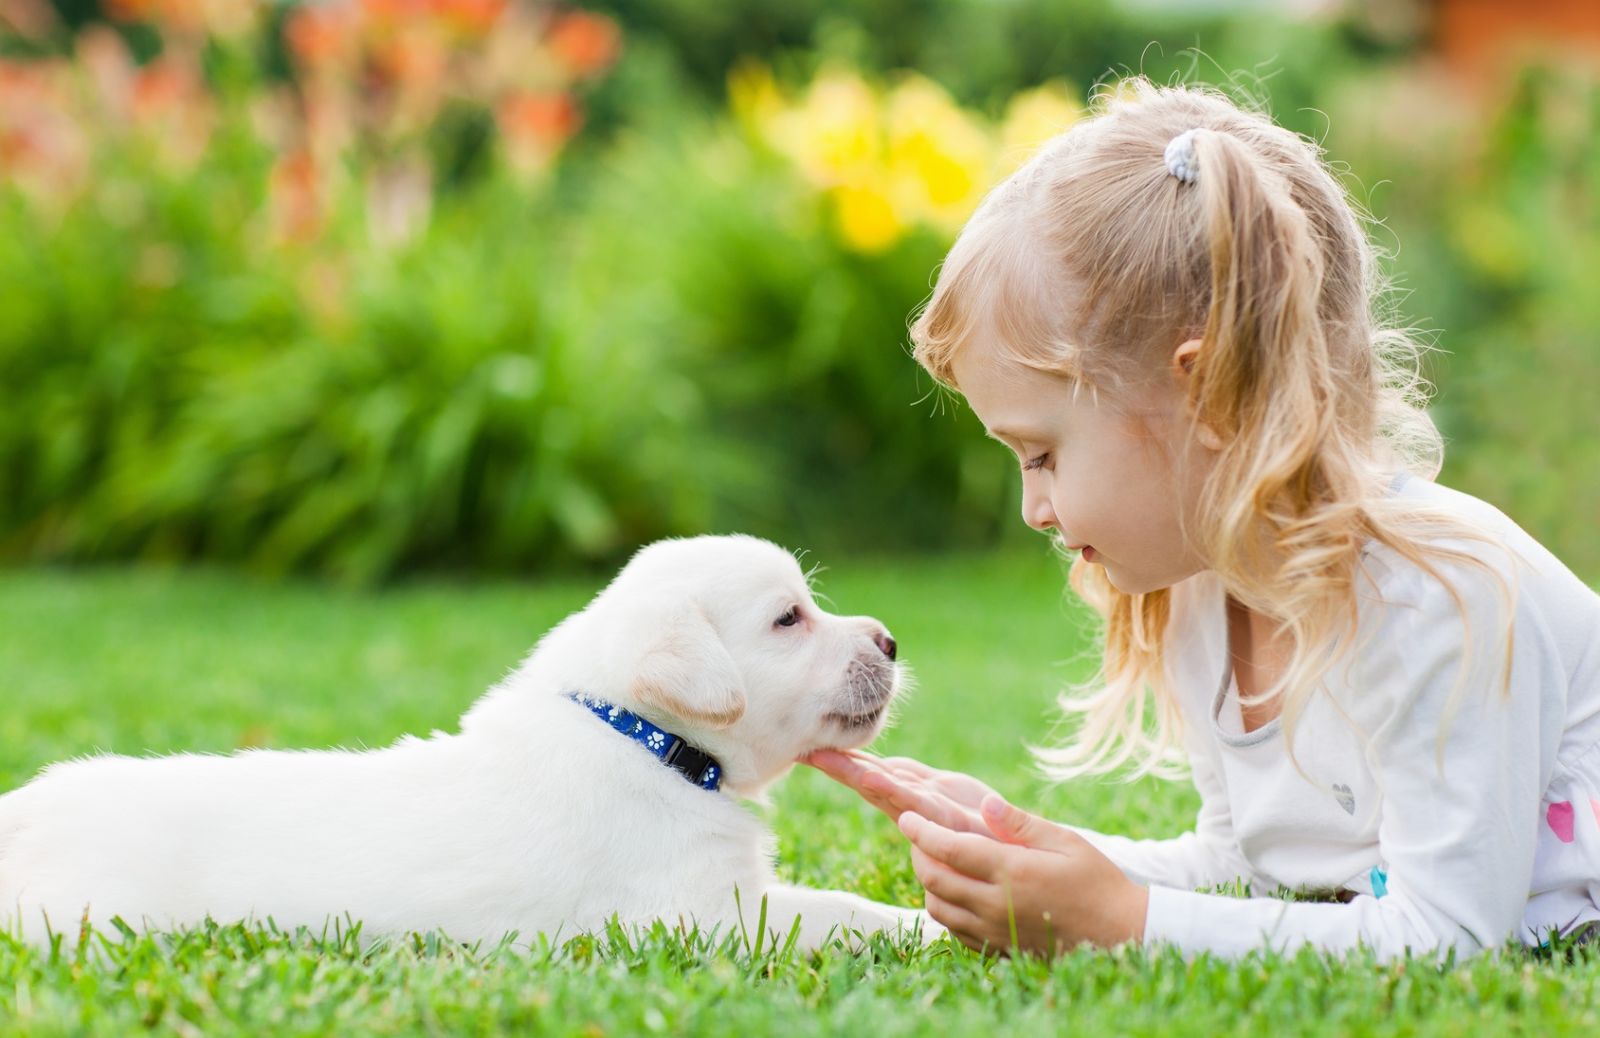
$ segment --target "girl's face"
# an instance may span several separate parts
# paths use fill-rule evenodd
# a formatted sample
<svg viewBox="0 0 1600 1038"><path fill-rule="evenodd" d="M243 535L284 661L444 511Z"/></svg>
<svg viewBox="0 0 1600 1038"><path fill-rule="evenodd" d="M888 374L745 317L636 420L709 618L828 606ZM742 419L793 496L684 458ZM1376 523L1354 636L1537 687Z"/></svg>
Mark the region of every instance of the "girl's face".
<svg viewBox="0 0 1600 1038"><path fill-rule="evenodd" d="M991 436L1015 452L1023 469L1022 516L1027 525L1041 531L1058 528L1065 546L1085 550L1085 560L1104 566L1110 583L1128 595L1168 587L1207 567L1180 531L1190 515L1212 455L1209 446L1191 441L1179 416L1182 398L1183 356L1199 344L1184 343L1175 355L1171 383L1132 402L1130 412L1120 412L1085 387L1074 396L1072 381L970 348L961 350L951 362L956 384Z"/></svg>

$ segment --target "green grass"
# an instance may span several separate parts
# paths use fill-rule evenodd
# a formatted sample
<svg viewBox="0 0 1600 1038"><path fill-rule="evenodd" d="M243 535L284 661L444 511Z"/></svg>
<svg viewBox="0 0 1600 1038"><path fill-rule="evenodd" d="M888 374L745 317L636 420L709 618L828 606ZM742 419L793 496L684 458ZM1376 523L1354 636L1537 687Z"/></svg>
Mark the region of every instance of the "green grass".
<svg viewBox="0 0 1600 1038"><path fill-rule="evenodd" d="M834 950L808 955L660 930L639 940L616 932L535 946L461 948L432 934L364 949L346 934L288 934L223 926L171 938L64 940L52 955L0 938L0 1034L497 1033L909 1034L978 1032L1092 1034L1593 1034L1600 1030L1600 958L1481 957L1456 968L1312 954L1186 963L1173 951L1075 952L1050 963L985 959L952 944L922 951L879 940L863 955ZM0 572L0 789L13 787L51 760L92 752L224 751L247 745L298 747L382 745L404 733L451 727L465 706L516 662L541 632L594 593L600 580L460 586L430 582L373 594L267 583L201 571ZM1086 671L1080 614L1065 605L1060 571L1042 553L984 558L830 562L819 581L837 612L875 614L890 624L921 685L877 748L976 772L1012 798L1064 820L1136 836L1170 836L1191 825L1198 798L1182 784L1089 782L1050 789L1033 774L1022 743L1047 737L1053 689ZM779 785L773 811L783 873L795 880L913 904L920 893L891 824L822 777L803 768Z"/></svg>

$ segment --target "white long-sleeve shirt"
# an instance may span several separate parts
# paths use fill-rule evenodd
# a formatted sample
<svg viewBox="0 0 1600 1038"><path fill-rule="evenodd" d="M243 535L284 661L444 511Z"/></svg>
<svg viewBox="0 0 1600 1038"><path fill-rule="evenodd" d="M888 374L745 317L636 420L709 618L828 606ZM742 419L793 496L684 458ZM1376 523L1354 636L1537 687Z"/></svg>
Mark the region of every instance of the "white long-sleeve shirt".
<svg viewBox="0 0 1600 1038"><path fill-rule="evenodd" d="M1444 567L1467 602L1474 657L1444 744L1442 778L1435 765L1436 737L1463 658L1463 622L1452 597L1426 573L1381 545L1369 544L1362 558L1372 581L1358 595L1360 653L1331 670L1295 727L1295 753L1311 781L1298 774L1285 751L1281 718L1245 733L1231 671L1223 587L1214 574L1202 573L1174 587L1167 659L1169 686L1181 701L1185 743L1202 804L1194 831L1169 840L1136 840L1073 827L1134 879L1151 887L1143 939L1233 958L1260 947L1289 951L1304 943L1335 952L1364 945L1384 960L1411 951L1470 955L1516 935L1531 946L1600 916L1600 597L1500 511L1473 497L1419 478L1400 477L1390 493L1449 508L1493 530L1528 565L1496 564L1497 570L1518 580L1509 700L1499 693L1505 659L1492 580L1471 567ZM1321 903L1197 893L1194 887L1248 881L1252 891L1337 889L1350 900Z"/></svg>

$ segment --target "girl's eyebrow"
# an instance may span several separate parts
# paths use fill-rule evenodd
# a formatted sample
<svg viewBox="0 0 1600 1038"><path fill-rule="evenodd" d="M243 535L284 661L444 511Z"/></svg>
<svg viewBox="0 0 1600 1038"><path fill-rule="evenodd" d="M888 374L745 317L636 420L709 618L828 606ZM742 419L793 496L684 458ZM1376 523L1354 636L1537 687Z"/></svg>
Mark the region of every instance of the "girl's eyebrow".
<svg viewBox="0 0 1600 1038"><path fill-rule="evenodd" d="M1034 440L1043 438L1038 433L1031 430L1012 430L998 427L992 429L986 428L985 433L990 439L1000 440L1005 437L1017 440Z"/></svg>

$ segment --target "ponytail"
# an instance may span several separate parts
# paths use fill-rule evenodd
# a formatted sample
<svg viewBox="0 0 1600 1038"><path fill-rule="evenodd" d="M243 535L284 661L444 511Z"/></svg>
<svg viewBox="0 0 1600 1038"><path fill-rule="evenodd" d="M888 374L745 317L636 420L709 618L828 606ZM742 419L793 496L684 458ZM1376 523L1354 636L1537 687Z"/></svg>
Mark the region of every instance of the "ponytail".
<svg viewBox="0 0 1600 1038"><path fill-rule="evenodd" d="M1190 390L1191 415L1215 429L1226 445L1219 466L1250 475L1251 495L1218 502L1222 510L1209 512L1215 531L1207 539L1216 569L1277 569L1257 553L1271 546L1241 541L1226 532L1248 529L1256 517L1266 518L1276 538L1282 538L1302 514L1306 499L1328 499L1330 490L1319 463L1334 424L1335 371L1319 315L1324 269L1322 252L1314 243L1306 214L1283 179L1267 171L1242 140L1226 132L1202 130L1195 134L1199 197L1210 269L1210 303ZM1250 437L1242 433L1266 427L1278 431L1273 437Z"/></svg>

